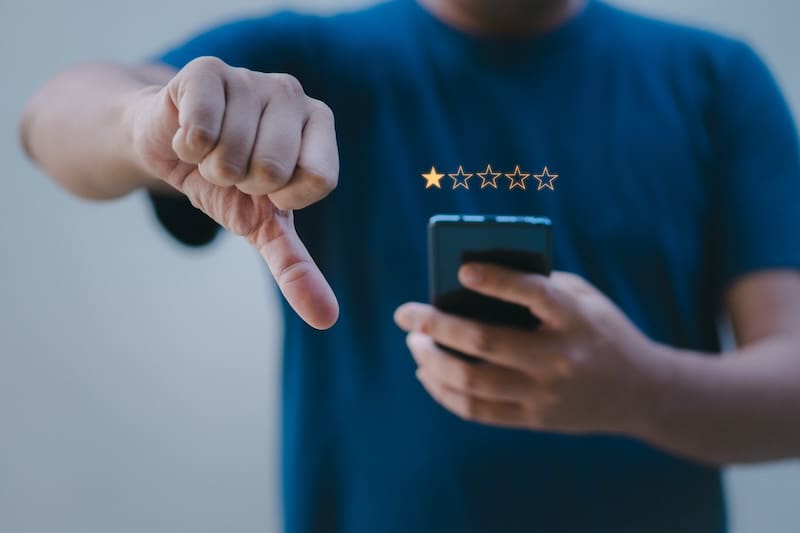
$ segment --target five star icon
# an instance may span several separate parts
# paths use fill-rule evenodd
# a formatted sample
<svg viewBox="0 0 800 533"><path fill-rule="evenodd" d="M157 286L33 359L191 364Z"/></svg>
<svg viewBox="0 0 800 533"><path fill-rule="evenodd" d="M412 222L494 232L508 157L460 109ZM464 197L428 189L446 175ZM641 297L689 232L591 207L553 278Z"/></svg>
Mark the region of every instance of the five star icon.
<svg viewBox="0 0 800 533"><path fill-rule="evenodd" d="M426 181L426 189L433 187L441 189L440 181L444 176L444 174L437 173L435 167L432 166L430 172L426 174L420 174Z"/></svg>
<svg viewBox="0 0 800 533"><path fill-rule="evenodd" d="M519 164L517 165L513 173L506 173L505 176L510 180L509 191L517 187L523 190L527 189L526 188L525 181L530 175L521 173Z"/></svg>
<svg viewBox="0 0 800 533"><path fill-rule="evenodd" d="M478 172L477 174L482 180L480 188L491 187L497 189L496 179L503 174L498 172L493 172L491 165L487 165L485 172Z"/></svg>
<svg viewBox="0 0 800 533"><path fill-rule="evenodd" d="M475 172L481 179L480 189L489 188L498 189L497 178L504 175L509 181L508 190L518 189L526 190L526 180L531 174L522 172L519 165L516 165L512 173L495 172L489 163L484 172ZM464 172L463 165L459 165L457 172L447 174L453 181L452 190L462 188L469 191L469 180L474 174ZM532 174L537 181L537 191L544 189L555 190L553 182L560 175L551 173L546 165L541 174ZM420 175L426 180L425 189L434 188L442 189L441 181L445 174L438 172L433 165L429 172Z"/></svg>
<svg viewBox="0 0 800 533"><path fill-rule="evenodd" d="M457 173L453 174L449 174L450 178L453 179L453 191L457 188L462 187L465 189L469 189L468 181L472 176L474 174L464 174L463 166L459 165Z"/></svg>
<svg viewBox="0 0 800 533"><path fill-rule="evenodd" d="M553 181L558 178L558 174L550 174L547 166L545 166L542 174L534 174L534 178L538 181L537 191L544 188L548 188L553 191L555 190L553 185Z"/></svg>

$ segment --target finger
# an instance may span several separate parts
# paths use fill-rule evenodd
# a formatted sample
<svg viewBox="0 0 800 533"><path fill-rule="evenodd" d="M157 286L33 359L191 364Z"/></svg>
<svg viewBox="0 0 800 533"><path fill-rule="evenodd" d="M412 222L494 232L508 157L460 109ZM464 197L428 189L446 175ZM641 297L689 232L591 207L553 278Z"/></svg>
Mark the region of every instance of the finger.
<svg viewBox="0 0 800 533"><path fill-rule="evenodd" d="M491 401L466 394L453 389L429 376L425 370L419 369L417 373L417 377L425 389L437 403L464 420L502 427L520 427L524 425L524 410L521 405L516 403Z"/></svg>
<svg viewBox="0 0 800 533"><path fill-rule="evenodd" d="M230 211L224 207L234 204L237 200L234 196L244 196L236 187L220 188L207 181L195 170L180 183L180 189L191 201L193 205L213 217L218 223L244 237L257 249L267 263L282 293L294 310L311 326L318 329L325 329L333 325L338 317L338 304L332 290L295 231L291 212L279 212L274 210L258 218L264 221L255 229L247 233L238 228L235 220L225 219Z"/></svg>
<svg viewBox="0 0 800 533"><path fill-rule="evenodd" d="M188 163L197 164L214 148L220 135L226 102L225 89L221 76L211 69L202 68L202 63L198 66L187 66L184 71L175 76L168 86L168 93L173 104L178 111L178 121L179 127L172 140L172 147L179 159ZM193 65L202 61L196 60Z"/></svg>
<svg viewBox="0 0 800 533"><path fill-rule="evenodd" d="M430 305L417 303L408 303L400 306L393 317L400 328L406 331L419 331L425 333L441 344L498 365L523 371L541 373L557 358L558 350L557 339L544 333L492 325L479 322L444 313Z"/></svg>
<svg viewBox="0 0 800 533"><path fill-rule="evenodd" d="M298 98L291 98L278 94L268 102L258 126L258 131L249 166L249 172L246 178L236 185L239 189L248 194L257 196L270 194L282 188L291 179L298 161L301 144L301 134L303 127L304 111Z"/></svg>
<svg viewBox="0 0 800 533"><path fill-rule="evenodd" d="M313 260L294 229L292 211L279 211L255 234L247 237L255 245L267 263L283 295L294 310L310 325L318 329L327 329L337 321L339 310L337 301L330 286Z"/></svg>
<svg viewBox="0 0 800 533"><path fill-rule="evenodd" d="M270 195L270 199L281 209L301 209L327 196L336 186L338 180L339 166L338 152L333 114L327 106L318 100L308 99L307 119L302 132L301 146L297 166L292 177L286 186Z"/></svg>
<svg viewBox="0 0 800 533"><path fill-rule="evenodd" d="M215 148L203 158L198 167L202 176L212 183L224 187L234 185L245 178L258 127L262 104L256 93L248 88L245 83L232 76L226 83L227 100L220 135Z"/></svg>
<svg viewBox="0 0 800 533"><path fill-rule="evenodd" d="M491 364L477 365L459 359L438 348L430 336L412 331L407 337L407 344L415 360L422 369L433 378L458 391L485 399L497 401L522 402L533 387L533 380L521 372Z"/></svg>
<svg viewBox="0 0 800 533"><path fill-rule="evenodd" d="M570 294L547 277L542 275L525 273L489 264L470 263L462 266L459 270L459 280L465 287L488 296L525 306L544 323L556 327L563 324L573 313L574 303Z"/></svg>

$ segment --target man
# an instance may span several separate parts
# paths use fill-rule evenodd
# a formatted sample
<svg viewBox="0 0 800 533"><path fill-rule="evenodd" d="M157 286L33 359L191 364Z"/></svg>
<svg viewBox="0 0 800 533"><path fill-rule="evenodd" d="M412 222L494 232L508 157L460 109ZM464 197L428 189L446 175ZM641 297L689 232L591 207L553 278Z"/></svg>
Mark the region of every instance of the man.
<svg viewBox="0 0 800 533"><path fill-rule="evenodd" d="M22 137L31 156L64 187L87 198L111 198L147 186L161 222L180 240L197 246L213 239L218 224L248 239L262 253L286 299L282 445L286 531L407 532L525 531L718 532L726 530L719 465L790 457L800 453L800 169L796 132L786 105L767 70L748 47L731 39L635 16L594 0L424 0L392 2L330 18L285 13L235 22L207 31L145 66L83 65L60 74L33 96L22 118ZM458 272L464 286L526 306L544 322L536 332L488 326L445 315L422 303L426 294L425 224L432 213L544 214L553 220L555 273L550 279L471 263ZM723 308L731 316L739 349L720 358L714 319ZM484 359L472 366L436 348L436 341ZM479 188L476 172L497 184Z"/></svg>

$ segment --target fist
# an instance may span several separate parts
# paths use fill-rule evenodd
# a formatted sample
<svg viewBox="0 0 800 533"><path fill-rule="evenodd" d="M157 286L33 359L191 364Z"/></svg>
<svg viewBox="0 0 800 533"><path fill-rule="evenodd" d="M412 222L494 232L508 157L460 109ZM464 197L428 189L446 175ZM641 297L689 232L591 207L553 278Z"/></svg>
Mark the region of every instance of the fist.
<svg viewBox="0 0 800 533"><path fill-rule="evenodd" d="M336 187L339 165L333 114L324 103L306 96L299 82L288 74L266 74L229 66L217 58L203 57L190 62L164 86L145 89L137 96L130 110L134 151L144 168L187 196L193 204L227 229L246 238L263 255L288 302L312 326L325 329L334 323L339 313L333 293L294 230L292 210L305 207L327 196Z"/></svg>

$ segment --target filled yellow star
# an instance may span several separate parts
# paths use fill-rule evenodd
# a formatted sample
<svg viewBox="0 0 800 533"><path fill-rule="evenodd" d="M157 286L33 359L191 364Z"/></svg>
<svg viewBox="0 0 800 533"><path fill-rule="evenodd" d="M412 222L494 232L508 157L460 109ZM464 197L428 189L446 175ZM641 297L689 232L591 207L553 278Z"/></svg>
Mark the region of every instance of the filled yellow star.
<svg viewBox="0 0 800 533"><path fill-rule="evenodd" d="M525 180L531 175L521 173L519 165L517 165L513 174L506 173L505 176L510 180L509 189L510 191L517 187L524 190L526 189Z"/></svg>
<svg viewBox="0 0 800 533"><path fill-rule="evenodd" d="M477 175L482 179L481 188L482 189L486 187L491 187L497 189L496 179L502 175L502 173L493 171L490 165L487 165L485 172L478 172ZM492 176L488 179L487 176Z"/></svg>
<svg viewBox="0 0 800 533"><path fill-rule="evenodd" d="M459 165L457 173L448 175L454 180L453 187L454 190L459 187L463 187L465 189L469 189L468 181L472 176L472 174L464 174L463 166Z"/></svg>
<svg viewBox="0 0 800 533"><path fill-rule="evenodd" d="M444 176L444 174L437 173L437 172L434 166L432 166L430 172L426 174L420 174L426 180L426 184L425 188L435 187L441 189L440 181Z"/></svg>
<svg viewBox="0 0 800 533"><path fill-rule="evenodd" d="M539 182L537 187L537 191L544 188L548 188L554 191L553 181L558 178L558 174L550 174L547 166L545 166L542 174L534 174L535 179Z"/></svg>

